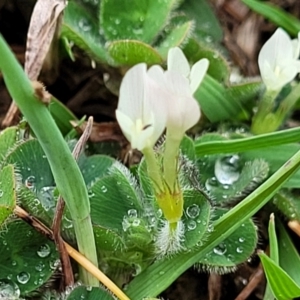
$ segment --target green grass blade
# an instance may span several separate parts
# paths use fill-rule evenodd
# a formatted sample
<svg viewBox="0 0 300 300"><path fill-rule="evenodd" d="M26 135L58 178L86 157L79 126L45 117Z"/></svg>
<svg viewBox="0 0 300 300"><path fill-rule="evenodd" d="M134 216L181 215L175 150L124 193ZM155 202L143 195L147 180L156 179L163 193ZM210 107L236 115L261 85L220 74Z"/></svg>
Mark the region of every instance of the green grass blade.
<svg viewBox="0 0 300 300"><path fill-rule="evenodd" d="M226 153L233 153L240 152L273 146L297 142L300 140L300 127L297 128L289 129L276 132L243 138L239 139L208 142L203 143L202 141L197 142L196 140L195 145L196 155L200 156L205 155L211 154Z"/></svg>
<svg viewBox="0 0 300 300"><path fill-rule="evenodd" d="M260 253L259 255L263 265L268 282L271 288L276 299L280 300L284 300L293 299L300 296L300 288L289 275L272 260L264 253Z"/></svg>
<svg viewBox="0 0 300 300"><path fill-rule="evenodd" d="M47 157L57 185L60 193L64 199L71 214L78 243L79 251L97 265L97 259L94 238L90 216L90 209L88 195L84 181L78 166L54 121L46 105L36 98L33 88L30 81L0 34L0 68L3 74L4 80L11 96L16 102L21 111L26 118L39 141ZM98 281L87 272L82 270L82 279L86 284L93 285L98 285Z"/></svg>
<svg viewBox="0 0 300 300"><path fill-rule="evenodd" d="M270 258L277 264L279 264L279 256L277 239L275 227L275 217L273 213L272 213L270 217L268 231L270 243Z"/></svg>
<svg viewBox="0 0 300 300"><path fill-rule="evenodd" d="M278 220L277 225L278 232L277 232L279 243L278 242L279 254L279 259L280 265L291 277L300 287L300 278L299 274L300 266L300 256L293 242L288 234L286 229L280 220Z"/></svg>
<svg viewBox="0 0 300 300"><path fill-rule="evenodd" d="M249 0L241 0L254 11L260 14L268 19L272 22L288 31L291 35L297 36L297 35L300 30L300 22L297 18L290 14L286 12L282 9L272 4L261 2L263 1Z"/></svg>

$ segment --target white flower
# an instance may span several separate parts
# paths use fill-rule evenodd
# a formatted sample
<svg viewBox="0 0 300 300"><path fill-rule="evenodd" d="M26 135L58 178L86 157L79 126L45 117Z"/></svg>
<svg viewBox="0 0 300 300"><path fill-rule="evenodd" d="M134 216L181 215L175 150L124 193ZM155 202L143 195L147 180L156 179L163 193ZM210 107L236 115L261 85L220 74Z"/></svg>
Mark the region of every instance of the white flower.
<svg viewBox="0 0 300 300"><path fill-rule="evenodd" d="M207 71L209 65L209 61L205 58L200 60L196 63L190 68L188 61L185 56L181 49L177 47L170 49L168 53L168 70L176 72L187 78L189 80L192 94L197 90Z"/></svg>
<svg viewBox="0 0 300 300"><path fill-rule="evenodd" d="M168 70L164 71L160 66L154 66L149 69L149 75L166 89L170 95L168 99L168 107L167 130L174 137L178 139L182 138L185 132L197 123L200 117L200 108L198 103L192 95L196 91L204 77L208 68L209 63L207 59L203 59L199 61L190 68L190 66L185 56L179 47L169 49L168 58Z"/></svg>
<svg viewBox="0 0 300 300"><path fill-rule="evenodd" d="M300 71L300 62L299 58L300 46L300 33L297 40L292 40L286 32L282 29L278 28L268 41L262 47L258 57L258 63L262 79L268 90L280 91L283 86L292 81L295 77Z"/></svg>
<svg viewBox="0 0 300 300"><path fill-rule="evenodd" d="M117 110L116 111L116 118L126 138L130 141L132 148L142 151L146 148L152 148L164 130L166 123L167 112L166 109L167 95L161 87L147 75L147 65L143 63L135 66L126 73L121 84L119 101Z"/></svg>
<svg viewBox="0 0 300 300"><path fill-rule="evenodd" d="M191 90L188 79L177 73L173 71L164 71L160 66L156 65L149 68L149 75L158 83L159 83L166 88L169 94L168 100L167 121L166 127L168 131L173 133L172 136L178 136L178 139L181 139L186 131L197 123L200 117L200 109L199 105L193 96Z"/></svg>

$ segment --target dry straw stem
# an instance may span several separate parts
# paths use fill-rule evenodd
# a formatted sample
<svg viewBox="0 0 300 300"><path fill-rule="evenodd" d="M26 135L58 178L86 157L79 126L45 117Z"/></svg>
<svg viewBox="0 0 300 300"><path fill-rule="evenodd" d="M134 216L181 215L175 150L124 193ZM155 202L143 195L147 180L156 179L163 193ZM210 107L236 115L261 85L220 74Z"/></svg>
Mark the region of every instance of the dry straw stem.
<svg viewBox="0 0 300 300"><path fill-rule="evenodd" d="M298 221L294 220L293 221L289 221L288 224L289 228L292 230L300 237L300 223Z"/></svg>

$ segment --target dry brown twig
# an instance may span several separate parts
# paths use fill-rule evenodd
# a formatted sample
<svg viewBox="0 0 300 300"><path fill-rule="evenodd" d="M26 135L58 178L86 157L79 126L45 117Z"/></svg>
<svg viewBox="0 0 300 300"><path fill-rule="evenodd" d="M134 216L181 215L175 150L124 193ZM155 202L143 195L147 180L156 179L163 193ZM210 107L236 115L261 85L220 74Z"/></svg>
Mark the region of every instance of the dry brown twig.
<svg viewBox="0 0 300 300"><path fill-rule="evenodd" d="M67 0L38 0L34 8L31 18L27 37L27 41L25 57L25 64L24 69L30 80L37 81L39 75L46 57L49 52L52 43L58 36L59 29L62 21L62 13L67 4ZM2 122L2 126L6 127L10 126L18 111L18 108L13 101L5 117Z"/></svg>

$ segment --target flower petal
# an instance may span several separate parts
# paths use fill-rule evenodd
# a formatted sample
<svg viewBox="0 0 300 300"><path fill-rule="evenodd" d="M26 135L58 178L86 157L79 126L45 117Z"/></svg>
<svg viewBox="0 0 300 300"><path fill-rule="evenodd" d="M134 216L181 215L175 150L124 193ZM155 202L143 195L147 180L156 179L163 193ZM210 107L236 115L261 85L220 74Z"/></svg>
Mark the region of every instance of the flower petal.
<svg viewBox="0 0 300 300"><path fill-rule="evenodd" d="M190 75L190 86L193 94L196 90L197 90L205 75L209 66L209 62L208 59L202 59L195 64L192 67Z"/></svg>
<svg viewBox="0 0 300 300"><path fill-rule="evenodd" d="M145 82L145 93L144 97L143 118L145 127L153 126L153 134L151 140L152 147L165 129L167 118L167 103L169 95L166 91L149 76L146 76L147 80Z"/></svg>
<svg viewBox="0 0 300 300"><path fill-rule="evenodd" d="M132 130L133 129L135 125L132 119L130 118L120 110L117 109L116 112L116 118L121 129L124 135L129 142L131 142L133 133Z"/></svg>
<svg viewBox="0 0 300 300"><path fill-rule="evenodd" d="M188 77L190 73L190 67L189 63L181 49L177 47L173 48L171 48L168 53L168 57L167 62L168 70L172 71L177 72L183 76L188 78Z"/></svg>
<svg viewBox="0 0 300 300"><path fill-rule="evenodd" d="M187 130L197 123L200 117L200 110L199 106L197 102L194 98L191 91L188 79L174 72L170 71L166 71L165 74L167 86L166 86L170 92L170 96L168 99L168 109L167 130L172 131L173 135L177 135L178 137L182 137L186 130Z"/></svg>
<svg viewBox="0 0 300 300"><path fill-rule="evenodd" d="M135 66L128 70L123 79L120 88L118 107L118 110L121 111L133 120L137 118L140 118L143 110L144 87L145 83L146 69L146 64L142 63Z"/></svg>
<svg viewBox="0 0 300 300"><path fill-rule="evenodd" d="M295 54L295 50L292 42L288 34L282 29L278 28L268 41L262 47L258 57L258 63L262 79L269 90L270 89L280 89L284 85L283 82L280 82L280 77L277 76L285 66L291 63L294 58ZM270 80L274 75L278 77L278 81L276 80L272 80L272 86L273 87L269 86ZM277 81L278 86L276 87L275 81Z"/></svg>

